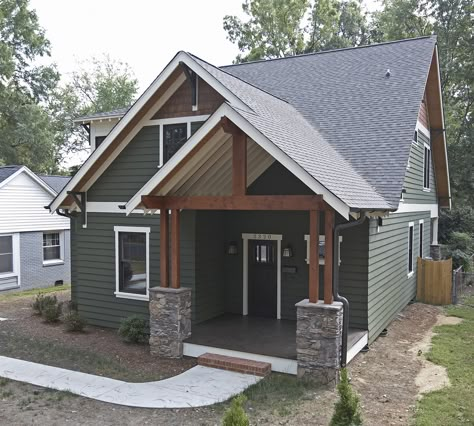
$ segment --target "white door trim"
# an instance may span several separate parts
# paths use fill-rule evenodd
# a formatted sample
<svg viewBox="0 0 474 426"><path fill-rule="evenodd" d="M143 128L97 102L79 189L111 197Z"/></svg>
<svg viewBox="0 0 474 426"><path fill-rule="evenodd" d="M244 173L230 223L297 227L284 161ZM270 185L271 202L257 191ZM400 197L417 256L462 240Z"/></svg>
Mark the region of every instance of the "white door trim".
<svg viewBox="0 0 474 426"><path fill-rule="evenodd" d="M242 233L243 245L243 304L242 313L244 316L248 315L248 240L266 240L277 241L277 319L281 319L281 248L282 234L249 233Z"/></svg>

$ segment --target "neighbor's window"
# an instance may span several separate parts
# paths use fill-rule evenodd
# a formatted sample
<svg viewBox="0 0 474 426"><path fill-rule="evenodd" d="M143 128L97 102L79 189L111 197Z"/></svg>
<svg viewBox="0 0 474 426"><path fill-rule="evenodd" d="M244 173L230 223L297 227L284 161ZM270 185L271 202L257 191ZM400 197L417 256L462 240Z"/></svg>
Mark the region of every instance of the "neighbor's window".
<svg viewBox="0 0 474 426"><path fill-rule="evenodd" d="M95 139L95 148L98 148L102 142L106 139L106 136L96 136Z"/></svg>
<svg viewBox="0 0 474 426"><path fill-rule="evenodd" d="M120 231L120 227L116 227L118 250L117 257L117 292L146 296L148 293L148 274L147 261L148 239L148 231Z"/></svg>
<svg viewBox="0 0 474 426"><path fill-rule="evenodd" d="M413 142L417 143L418 139L418 131L415 130L413 138Z"/></svg>
<svg viewBox="0 0 474 426"><path fill-rule="evenodd" d="M52 233L43 233L43 260L44 262L61 260L61 253L60 232L54 232Z"/></svg>
<svg viewBox="0 0 474 426"><path fill-rule="evenodd" d="M419 226L419 257L422 258L423 258L423 247L424 229L424 225L423 221L420 221Z"/></svg>
<svg viewBox="0 0 474 426"><path fill-rule="evenodd" d="M431 154L430 146L425 144L424 149L424 188L426 189L430 189L430 174Z"/></svg>
<svg viewBox="0 0 474 426"><path fill-rule="evenodd" d="M413 223L409 223L409 231L408 240L409 238L408 245L408 275L412 274L414 270L414 266L413 257L414 253L413 252L414 232L414 227Z"/></svg>
<svg viewBox="0 0 474 426"><path fill-rule="evenodd" d="M163 150L164 162L168 161L179 149L183 146L187 139L187 123L182 123L178 124L171 124L163 126Z"/></svg>
<svg viewBox="0 0 474 426"><path fill-rule="evenodd" d="M0 236L0 274L7 273L13 273L13 246L12 235L6 236Z"/></svg>

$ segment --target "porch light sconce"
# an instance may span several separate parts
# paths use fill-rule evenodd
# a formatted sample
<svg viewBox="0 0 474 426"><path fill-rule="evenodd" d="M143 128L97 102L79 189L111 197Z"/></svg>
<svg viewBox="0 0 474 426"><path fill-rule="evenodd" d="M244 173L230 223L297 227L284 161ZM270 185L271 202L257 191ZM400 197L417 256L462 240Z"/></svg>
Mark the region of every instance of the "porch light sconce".
<svg viewBox="0 0 474 426"><path fill-rule="evenodd" d="M227 251L227 254L230 255L236 255L238 254L238 250L237 245L235 241L231 241L229 244Z"/></svg>
<svg viewBox="0 0 474 426"><path fill-rule="evenodd" d="M290 258L293 257L293 252L291 246L287 245L283 250L282 257L286 258Z"/></svg>

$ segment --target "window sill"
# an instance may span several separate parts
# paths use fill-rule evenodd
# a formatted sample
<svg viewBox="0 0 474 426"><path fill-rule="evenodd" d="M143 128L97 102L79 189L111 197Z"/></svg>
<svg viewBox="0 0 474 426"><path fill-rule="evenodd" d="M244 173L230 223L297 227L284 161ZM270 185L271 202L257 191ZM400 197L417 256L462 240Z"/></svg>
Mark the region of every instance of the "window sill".
<svg viewBox="0 0 474 426"><path fill-rule="evenodd" d="M423 188L423 191L426 192L431 192L431 188Z"/></svg>
<svg viewBox="0 0 474 426"><path fill-rule="evenodd" d="M18 275L16 272L9 272L1 273L0 271L0 279L15 277L19 276Z"/></svg>
<svg viewBox="0 0 474 426"><path fill-rule="evenodd" d="M407 278L410 278L414 275L414 271L411 271L411 272L407 274Z"/></svg>
<svg viewBox="0 0 474 426"><path fill-rule="evenodd" d="M63 265L65 263L64 260L51 260L49 261L43 261L43 267L52 266Z"/></svg>
<svg viewBox="0 0 474 426"><path fill-rule="evenodd" d="M118 292L114 292L115 296L118 298L129 299L134 300L149 301L149 297L148 295L144 295L129 293Z"/></svg>

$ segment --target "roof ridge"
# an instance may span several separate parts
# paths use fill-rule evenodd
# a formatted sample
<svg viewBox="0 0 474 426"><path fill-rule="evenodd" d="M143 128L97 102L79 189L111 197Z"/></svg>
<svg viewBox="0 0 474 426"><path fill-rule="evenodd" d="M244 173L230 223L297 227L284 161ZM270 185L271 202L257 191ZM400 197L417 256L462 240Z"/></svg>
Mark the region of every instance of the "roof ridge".
<svg viewBox="0 0 474 426"><path fill-rule="evenodd" d="M234 75L224 70L220 67L218 67L195 55L189 52L185 52L194 58L199 60L214 68L219 71L224 73L229 76L238 80L245 84L258 90L268 95L285 103L289 104L289 102L253 84L246 81L241 78Z"/></svg>
<svg viewBox="0 0 474 426"><path fill-rule="evenodd" d="M258 63L275 61L289 59L332 53L336 53L346 51L374 47L378 47L386 45L407 42L415 41L423 39L435 38L438 37L435 34L410 38L377 43L343 48L326 50L315 52L306 53L282 57L256 60L234 64L230 64L217 67L220 69L233 67Z"/></svg>

